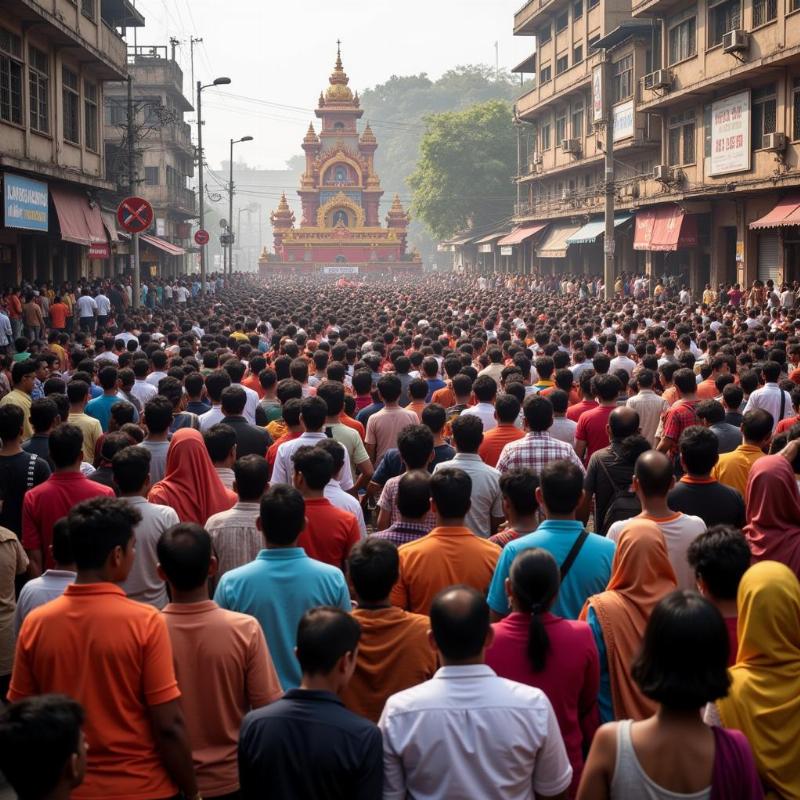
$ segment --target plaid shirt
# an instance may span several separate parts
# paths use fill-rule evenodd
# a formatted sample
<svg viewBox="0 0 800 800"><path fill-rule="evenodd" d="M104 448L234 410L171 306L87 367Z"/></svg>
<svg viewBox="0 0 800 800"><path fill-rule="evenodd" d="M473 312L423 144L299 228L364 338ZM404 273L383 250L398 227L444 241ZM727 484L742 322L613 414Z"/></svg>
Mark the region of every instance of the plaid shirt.
<svg viewBox="0 0 800 800"><path fill-rule="evenodd" d="M668 409L665 413L663 420L663 429L662 436L670 438L673 442L677 443L682 433L686 428L697 424L696 405L697 401L680 401ZM677 445L673 446L673 452L677 452Z"/></svg>
<svg viewBox="0 0 800 800"><path fill-rule="evenodd" d="M372 534L372 538L386 539L394 543L398 547L403 544L414 541L428 534L431 529L427 524L415 523L404 521L400 521L393 524L388 528L378 533Z"/></svg>
<svg viewBox="0 0 800 800"><path fill-rule="evenodd" d="M546 464L555 460L567 460L572 462L580 468L581 472L585 473L584 467L572 446L552 437L546 432L528 432L524 438L508 443L503 449L496 466L499 471L503 473L515 468L531 468L538 475Z"/></svg>

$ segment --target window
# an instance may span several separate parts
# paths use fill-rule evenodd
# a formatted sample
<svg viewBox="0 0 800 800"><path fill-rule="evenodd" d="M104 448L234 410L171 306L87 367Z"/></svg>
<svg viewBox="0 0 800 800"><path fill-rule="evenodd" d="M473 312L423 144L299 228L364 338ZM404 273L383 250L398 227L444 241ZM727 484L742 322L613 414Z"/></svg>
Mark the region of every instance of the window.
<svg viewBox="0 0 800 800"><path fill-rule="evenodd" d="M776 19L777 15L777 0L754 0L752 9L753 17L753 27L757 27Z"/></svg>
<svg viewBox="0 0 800 800"><path fill-rule="evenodd" d="M105 120L108 125L122 125L127 123L127 106L126 102L120 99L106 97L104 101L105 115Z"/></svg>
<svg viewBox="0 0 800 800"><path fill-rule="evenodd" d="M145 185L155 186L159 185L160 174L159 173L159 167L144 167L145 177Z"/></svg>
<svg viewBox="0 0 800 800"><path fill-rule="evenodd" d="M540 46L551 40L551 27L549 23L538 30L536 34L537 44Z"/></svg>
<svg viewBox="0 0 800 800"><path fill-rule="evenodd" d="M551 147L551 127L549 123L544 123L541 128L541 147L542 151L549 150Z"/></svg>
<svg viewBox="0 0 800 800"><path fill-rule="evenodd" d="M588 9L592 9L598 5L599 5L599 0L588 0Z"/></svg>
<svg viewBox="0 0 800 800"><path fill-rule="evenodd" d="M696 17L693 15L681 20L669 28L668 37L669 54L668 55L670 65L674 64L696 55Z"/></svg>
<svg viewBox="0 0 800 800"><path fill-rule="evenodd" d="M588 45L587 52L591 53L593 49L595 44L600 40L600 34L596 34L589 37L588 41Z"/></svg>
<svg viewBox="0 0 800 800"><path fill-rule="evenodd" d="M550 65L540 68L539 80L541 86L551 81L551 66Z"/></svg>
<svg viewBox="0 0 800 800"><path fill-rule="evenodd" d="M28 49L29 57L29 108L30 126L32 130L42 133L49 133L49 59L46 53L30 45Z"/></svg>
<svg viewBox="0 0 800 800"><path fill-rule="evenodd" d="M573 20L580 19L583 15L583 0L577 0L573 4Z"/></svg>
<svg viewBox="0 0 800 800"><path fill-rule="evenodd" d="M95 0L81 0L81 11L83 15L90 19L95 20Z"/></svg>
<svg viewBox="0 0 800 800"><path fill-rule="evenodd" d="M668 161L670 165L692 164L696 161L695 150L695 117L693 109L677 114L668 117Z"/></svg>
<svg viewBox="0 0 800 800"><path fill-rule="evenodd" d="M796 140L800 139L800 78L795 78L793 82L793 94L792 98L793 104L793 129L792 138Z"/></svg>
<svg viewBox="0 0 800 800"><path fill-rule="evenodd" d="M709 47L721 44L724 34L741 27L741 9L739 0L723 0L709 7L708 15Z"/></svg>
<svg viewBox="0 0 800 800"><path fill-rule="evenodd" d="M774 133L776 129L776 102L775 85L771 84L752 91L751 98L751 149L761 149L763 134Z"/></svg>
<svg viewBox="0 0 800 800"><path fill-rule="evenodd" d="M80 123L79 119L80 111L79 80L77 74L62 66L62 92L63 114L63 135L65 140L79 145L80 139Z"/></svg>
<svg viewBox="0 0 800 800"><path fill-rule="evenodd" d="M800 0L790 0L789 5L789 10L792 11L796 11L796 10L800 9Z"/></svg>
<svg viewBox="0 0 800 800"><path fill-rule="evenodd" d="M556 146L560 146L560 143L567 138L567 118L565 110L564 112L559 112L560 115L556 118L556 127L555 132Z"/></svg>
<svg viewBox="0 0 800 800"><path fill-rule="evenodd" d="M633 93L633 54L629 54L612 65L613 73L613 98L612 102L616 103L631 97Z"/></svg>
<svg viewBox="0 0 800 800"><path fill-rule="evenodd" d="M568 56L566 53L565 55L558 57L556 61L556 75L560 75L567 70L569 66L569 61Z"/></svg>
<svg viewBox="0 0 800 800"><path fill-rule="evenodd" d="M87 149L96 152L98 151L98 87L96 83L84 81L84 115L85 145Z"/></svg>
<svg viewBox="0 0 800 800"><path fill-rule="evenodd" d="M556 17L555 26L556 34L564 30L568 27L568 11L565 10L564 12Z"/></svg>
<svg viewBox="0 0 800 800"><path fill-rule="evenodd" d="M22 125L22 46L20 37L0 27L0 120Z"/></svg>
<svg viewBox="0 0 800 800"><path fill-rule="evenodd" d="M580 139L583 138L583 132L584 110L582 103L576 103L571 110L571 134L572 138Z"/></svg>
<svg viewBox="0 0 800 800"><path fill-rule="evenodd" d="M573 65L580 64L583 60L583 45L576 45L573 51Z"/></svg>

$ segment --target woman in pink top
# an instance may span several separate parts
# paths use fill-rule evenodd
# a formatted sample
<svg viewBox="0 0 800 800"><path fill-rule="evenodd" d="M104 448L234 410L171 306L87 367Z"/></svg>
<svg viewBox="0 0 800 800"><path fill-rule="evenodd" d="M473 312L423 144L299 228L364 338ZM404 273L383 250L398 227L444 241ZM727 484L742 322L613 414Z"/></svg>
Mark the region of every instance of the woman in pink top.
<svg viewBox="0 0 800 800"><path fill-rule="evenodd" d="M539 688L546 694L554 709L573 770L573 780L570 790L570 798L575 796L583 768L583 749L588 747L599 724L598 695L600 675L598 654L591 630L587 623L567 620L548 612L559 593L560 573L558 565L552 555L544 549L532 548L519 554L513 563L506 584L512 613L493 626L494 638L486 653L486 662L499 676Z"/></svg>

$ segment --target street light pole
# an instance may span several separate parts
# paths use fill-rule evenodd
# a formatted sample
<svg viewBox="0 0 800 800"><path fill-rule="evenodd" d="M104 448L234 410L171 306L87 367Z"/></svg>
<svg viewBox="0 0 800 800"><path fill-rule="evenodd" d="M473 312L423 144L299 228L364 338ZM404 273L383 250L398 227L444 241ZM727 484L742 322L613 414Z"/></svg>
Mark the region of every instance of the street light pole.
<svg viewBox="0 0 800 800"><path fill-rule="evenodd" d="M228 274L232 276L232 263L234 234L233 221L233 197L234 191L233 168L233 148L236 143L252 141L253 136L245 136L238 139L230 139L229 181L228 186L229 203L228 226Z"/></svg>
<svg viewBox="0 0 800 800"><path fill-rule="evenodd" d="M210 84L204 85L198 80L196 85L197 91L198 165L199 201L199 228L204 230L204 198L203 163L202 126L202 110L201 106L202 90L211 86L231 84L230 78L224 77L219 77ZM200 261L201 295L206 296L207 284L206 245L200 245Z"/></svg>

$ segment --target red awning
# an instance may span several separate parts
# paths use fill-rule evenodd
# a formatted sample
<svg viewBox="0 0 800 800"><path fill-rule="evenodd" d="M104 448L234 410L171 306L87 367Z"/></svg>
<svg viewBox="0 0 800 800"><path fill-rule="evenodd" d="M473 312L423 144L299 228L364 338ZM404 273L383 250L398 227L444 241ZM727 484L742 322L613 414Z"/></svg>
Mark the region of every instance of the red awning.
<svg viewBox="0 0 800 800"><path fill-rule="evenodd" d="M59 222L62 240L89 247L95 244L109 244L103 223L99 206L95 204L90 205L89 197L82 193L62 186L50 185L50 194L53 200Z"/></svg>
<svg viewBox="0 0 800 800"><path fill-rule="evenodd" d="M520 244L545 228L548 223L542 223L529 226L520 226L511 231L508 235L499 240L498 246L507 246Z"/></svg>
<svg viewBox="0 0 800 800"><path fill-rule="evenodd" d="M763 229L787 225L800 225L800 195L791 195L781 199L773 209L767 214L749 225L749 229Z"/></svg>
<svg viewBox="0 0 800 800"><path fill-rule="evenodd" d="M157 248L170 255L176 256L180 256L186 253L185 249L173 244L154 235L142 234L140 236L140 240L149 244Z"/></svg>
<svg viewBox="0 0 800 800"><path fill-rule="evenodd" d="M698 241L696 219L694 215L685 213L682 209L674 205L665 205L637 212L633 248L637 250L664 251L674 251L680 248L697 246Z"/></svg>

